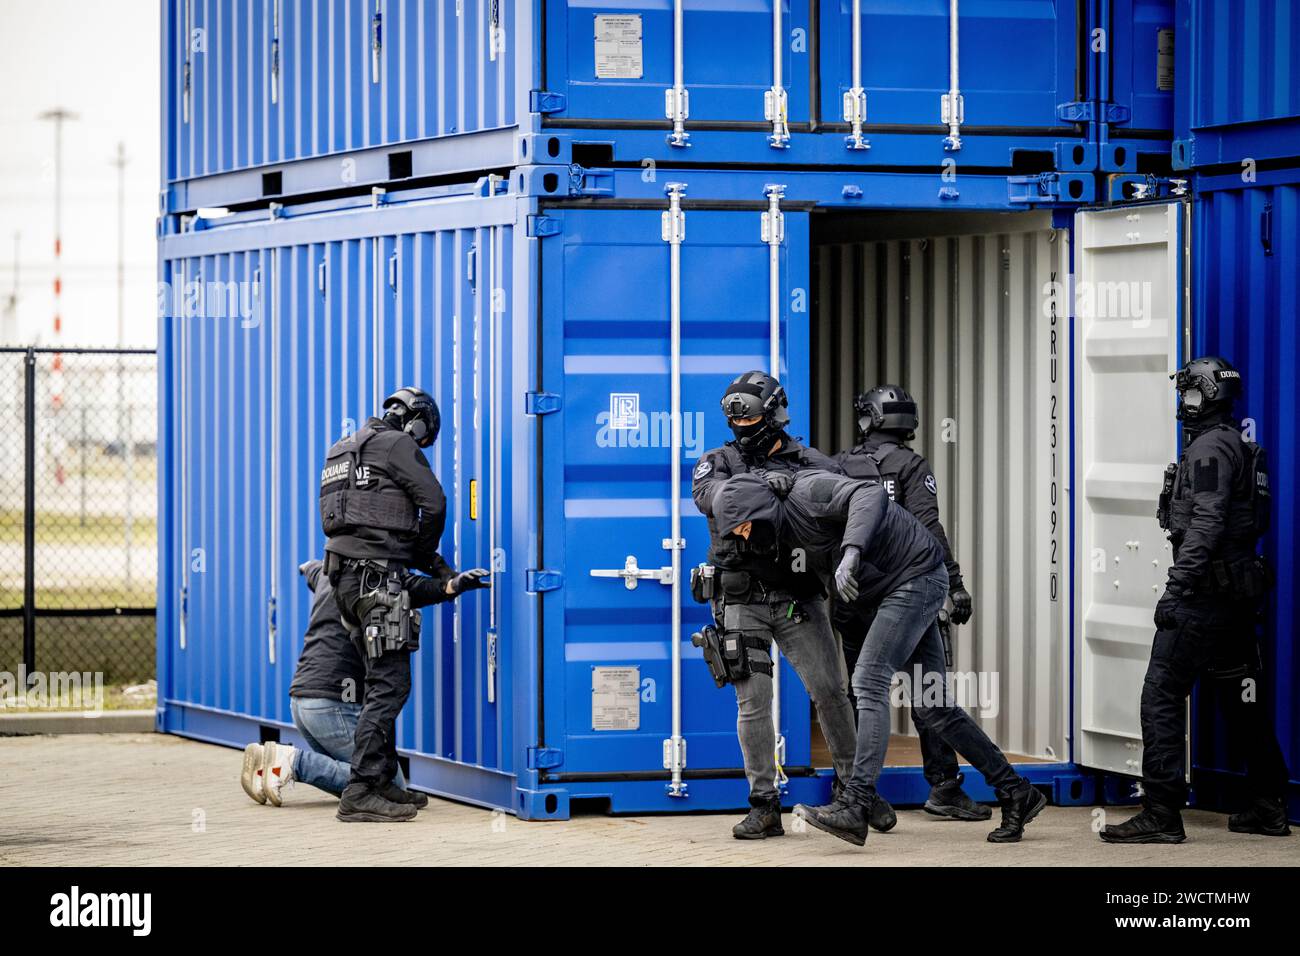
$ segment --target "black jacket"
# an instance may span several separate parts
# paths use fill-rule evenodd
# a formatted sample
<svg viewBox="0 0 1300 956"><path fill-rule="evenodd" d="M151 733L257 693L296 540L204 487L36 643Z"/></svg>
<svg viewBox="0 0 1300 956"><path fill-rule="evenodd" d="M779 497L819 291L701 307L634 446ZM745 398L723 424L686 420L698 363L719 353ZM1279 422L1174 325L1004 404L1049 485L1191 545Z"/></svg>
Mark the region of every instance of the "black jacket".
<svg viewBox="0 0 1300 956"><path fill-rule="evenodd" d="M770 588L785 590L798 597L811 597L822 593L822 582L814 573L792 571L792 562L771 556L761 559L739 546L737 540L727 536L728 527L720 530L714 515L714 497L718 488L734 475L747 474L763 475L769 470L783 470L794 474L811 469L839 472L833 461L816 449L804 445L796 439L783 436L781 448L765 459L754 459L744 456L732 441L703 454L693 472L692 494L697 507L707 517L710 534L709 563L723 569L748 571Z"/></svg>
<svg viewBox="0 0 1300 956"><path fill-rule="evenodd" d="M364 665L341 619L333 589L323 571L323 562L318 559L301 564L299 570L312 594L311 608L302 651L289 690L290 697L343 700L345 692L350 689L349 700L361 704L364 684Z"/></svg>
<svg viewBox="0 0 1300 956"><path fill-rule="evenodd" d="M436 553L446 519L446 497L423 452L410 435L378 418L370 418L364 427L375 431L361 449L358 468L367 468L365 489L382 494L401 491L416 509L416 528L408 533L379 527L363 527L327 538L326 550L343 557L385 559L422 570L435 577L448 577L449 568ZM359 430L334 444L327 456L333 461L356 443Z"/></svg>
<svg viewBox="0 0 1300 956"><path fill-rule="evenodd" d="M943 553L938 541L905 509L890 501L881 483L853 479L822 471L801 471L785 501L779 500L760 476L744 475L734 476L716 490L713 508L719 527L731 530L747 521L764 522L777 529L777 537L786 550L800 549L810 571L817 574L827 588L845 547L856 546L862 554L858 580L860 592L856 605L872 609L901 585L942 565Z"/></svg>
<svg viewBox="0 0 1300 956"><path fill-rule="evenodd" d="M1196 430L1184 428L1184 449L1179 461L1171 508L1170 538L1174 546L1174 561L1168 572L1168 587L1172 594L1183 594L1206 590L1212 575L1212 561L1232 562L1255 554L1256 540L1251 502L1251 475L1242 433L1222 420Z"/></svg>
<svg viewBox="0 0 1300 956"><path fill-rule="evenodd" d="M835 460L846 475L857 478L872 478L878 475L891 499L911 512L939 542L943 549L951 590L964 589L961 569L954 556L939 515L936 481L926 457L885 435L873 434L851 449L839 453Z"/></svg>

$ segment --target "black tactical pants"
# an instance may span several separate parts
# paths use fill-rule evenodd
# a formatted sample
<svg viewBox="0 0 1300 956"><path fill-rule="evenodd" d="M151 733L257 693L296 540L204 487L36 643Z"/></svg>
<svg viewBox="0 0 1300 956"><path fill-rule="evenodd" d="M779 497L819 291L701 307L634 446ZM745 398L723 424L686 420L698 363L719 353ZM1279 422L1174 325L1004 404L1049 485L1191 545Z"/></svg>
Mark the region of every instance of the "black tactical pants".
<svg viewBox="0 0 1300 956"><path fill-rule="evenodd" d="M1250 604L1203 597L1188 597L1175 609L1176 627L1157 630L1141 695L1141 717L1143 744L1143 783L1146 804L1179 811L1186 804L1186 701L1198 679L1206 677L1202 692L1212 691L1224 715L1230 746L1246 760L1246 785L1252 797L1279 797L1285 794L1289 774L1274 730L1271 701L1265 698L1258 668L1255 628L1255 608Z"/></svg>
<svg viewBox="0 0 1300 956"><path fill-rule="evenodd" d="M926 780L932 787L944 781L955 779L959 773L958 756L955 750L935 732L924 728L913 712L913 723L917 730L923 763L923 773ZM869 616L862 616L855 610L835 601L835 627L840 634L847 671L851 677L856 666L864 640L874 618L874 612ZM848 695L856 719L857 711L857 702L849 680Z"/></svg>
<svg viewBox="0 0 1300 956"><path fill-rule="evenodd" d="M373 569L363 569L351 564L345 564L334 580L337 603L366 669L363 704L357 723L349 783L380 787L390 784L397 775L396 720L410 694L411 686L411 652L407 650L386 651L380 658L371 660L366 654L362 637L364 619L374 605L373 599L367 597L378 581L382 588L382 576Z"/></svg>

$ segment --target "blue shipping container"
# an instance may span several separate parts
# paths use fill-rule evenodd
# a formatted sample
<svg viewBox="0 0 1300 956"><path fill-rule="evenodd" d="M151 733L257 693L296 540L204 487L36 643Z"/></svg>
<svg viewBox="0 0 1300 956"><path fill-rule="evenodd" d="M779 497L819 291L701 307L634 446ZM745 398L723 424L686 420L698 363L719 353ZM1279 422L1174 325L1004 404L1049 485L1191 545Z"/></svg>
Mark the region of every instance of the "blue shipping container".
<svg viewBox="0 0 1300 956"><path fill-rule="evenodd" d="M707 531L689 496L690 471L699 454L727 437L716 397L738 369L767 366L775 315L783 378L795 396L794 429L807 435L809 410L836 343L822 335L814 347L810 311L813 204L852 217L894 209L941 208L946 216L1032 217L1039 235L1005 271L1000 224L985 244L954 246L952 268L984 286L1007 339L961 375L984 382L1021 363L1015 342L1032 343L1038 369L1059 358L1057 337L1021 335L1015 324L1064 320L1038 310L1040 290L1060 268L1050 216L1011 205L1004 177L966 177L959 195L942 198L932 175L790 174L782 198L759 173L682 172L687 202L681 220L666 219L665 186L636 170L601 175L590 188L606 198L576 196L565 168L527 167L465 187L436 187L388 203L336 200L279 214L239 213L160 240L162 277L173 291L161 327L163 512L159 617L160 729L235 745L270 733L294 740L286 694L306 620L307 594L294 568L322 550L315 514L316 471L325 449L401 381L420 380L438 397L446 422L433 463L448 493L449 519L443 547L453 564L494 567L496 588L429 612L400 742L417 786L531 817L565 816L572 800L601 800L617 811L737 808L745 801L732 694L715 689L688 634L707 618L674 584L705 554ZM1025 749L1026 771L1066 801L1088 793L1064 739L1027 740L1043 707L1054 711L1038 729L1067 727L1066 664L1063 596L1043 605L1046 618L1008 617L1003 639L1051 641L986 725ZM787 664L783 673L780 716L791 799L821 798L830 780L817 759L807 696ZM882 786L899 802L914 801L925 786L917 767L898 767ZM680 375L673 375L672 250L680 249ZM995 481L997 463L970 458L955 466ZM684 739L679 793L664 758ZM1015 508L981 520L993 543L997 521L1019 527ZM673 380L680 382L680 447L673 454ZM1009 313L994 291L1002 281L1024 303ZM985 417L991 428L1022 428L1023 414ZM991 646L995 617L971 654ZM982 404L986 397L966 386L961 402Z"/></svg>
<svg viewBox="0 0 1300 956"><path fill-rule="evenodd" d="M1183 169L1266 160L1300 159L1300 7L1292 0L1261 0L1255 3L1228 4L1206 0L1177 0L1177 105L1174 126L1173 166Z"/></svg>
<svg viewBox="0 0 1300 956"><path fill-rule="evenodd" d="M163 179L169 212L536 163L660 163L869 166L1081 171L1100 168L1133 171L1144 153L1158 166L1168 154L1169 97L1152 64L1170 0L1116 4L1113 47L1089 48L1090 31L1112 19L1108 2L1078 18L1076 3L1053 0L928 0L903 5L875 0L788 3L681 0L679 26L671 2L595 5L565 0L433 2L429 0L250 0L163 0ZM674 135L678 102L687 115Z"/></svg>

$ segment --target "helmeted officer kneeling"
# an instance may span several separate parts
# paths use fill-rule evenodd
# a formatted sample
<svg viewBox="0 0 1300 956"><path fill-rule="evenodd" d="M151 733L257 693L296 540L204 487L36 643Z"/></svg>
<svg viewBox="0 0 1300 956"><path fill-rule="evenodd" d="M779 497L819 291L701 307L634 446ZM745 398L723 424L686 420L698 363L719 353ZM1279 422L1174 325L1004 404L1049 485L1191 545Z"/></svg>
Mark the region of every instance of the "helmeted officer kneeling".
<svg viewBox="0 0 1300 956"><path fill-rule="evenodd" d="M1273 585L1271 569L1256 552L1257 539L1267 530L1271 504L1263 449L1245 440L1233 423L1233 406L1242 389L1241 374L1223 358L1212 356L1192 360L1173 376L1179 397L1177 417L1183 424L1184 450L1178 462L1167 467L1157 515L1173 546L1174 560L1155 612L1156 631L1141 696L1143 810L1125 823L1103 828L1101 840L1112 843L1181 843L1186 838L1180 815L1187 798L1185 754L1187 699L1199 677L1210 677L1225 715L1229 736L1241 747L1247 762L1246 785L1253 799L1250 808L1229 818L1230 831L1277 836L1289 835L1285 797L1289 775L1262 690L1256 628L1259 601Z"/></svg>
<svg viewBox="0 0 1300 956"><path fill-rule="evenodd" d="M321 475L320 510L326 541L326 568L342 616L365 663L365 695L356 730L350 777L339 804L337 819L346 822L393 822L411 819L428 798L393 784L398 770L395 723L411 689L410 654L418 648L420 617L417 607L433 603L435 595L455 596L471 589L490 587L489 571L480 568L458 573L436 552L446 518L446 498L422 450L434 444L441 422L435 401L418 387L399 388L383 402L383 418L370 418L361 428L331 446ZM412 574L412 569L424 572L428 578Z"/></svg>
<svg viewBox="0 0 1300 956"><path fill-rule="evenodd" d="M856 445L837 454L834 459L847 476L862 479L879 478L890 499L912 513L939 542L948 574L952 612L940 611L940 631L945 647L945 660L951 668L950 625L964 625L973 615L973 604L939 516L937 481L926 458L905 443L913 440L920 420L917 402L899 385L878 385L857 396L854 402L860 440ZM991 819L991 808L976 803L964 791L956 751L913 715L913 722L918 732L925 778L932 787L923 808L928 813L957 820L978 821ZM842 639L848 672L853 671L877 609L858 602L852 605L832 599L832 620Z"/></svg>
<svg viewBox="0 0 1300 956"><path fill-rule="evenodd" d="M737 731L749 787L750 814L732 829L736 839L758 839L783 835L777 777L776 732L771 715L774 664L770 652L773 641L790 661L812 698L839 777L847 778L856 746L852 712L842 679L838 648L831 626L822 581L786 549L749 547L718 526L714 509L715 491L733 475L752 474L761 486L781 496L789 490L797 473L807 469L838 470L830 458L789 436L786 391L776 379L758 370L739 375L725 390L721 406L735 439L702 455L693 473L692 497L708 520L711 540L708 563L692 572L692 592L697 601L710 603L715 623L694 635L718 687L732 683L738 702ZM885 831L897 822L892 808L882 800L870 822Z"/></svg>

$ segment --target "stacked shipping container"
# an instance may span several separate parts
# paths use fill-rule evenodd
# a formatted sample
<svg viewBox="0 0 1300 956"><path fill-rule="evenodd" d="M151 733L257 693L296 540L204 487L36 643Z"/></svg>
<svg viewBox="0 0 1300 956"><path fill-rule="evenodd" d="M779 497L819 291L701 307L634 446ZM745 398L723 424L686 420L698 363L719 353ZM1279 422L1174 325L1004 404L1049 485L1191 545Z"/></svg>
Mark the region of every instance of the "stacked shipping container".
<svg viewBox="0 0 1300 956"><path fill-rule="evenodd" d="M977 619L958 638L958 670L1001 678L979 719L1061 803L1097 798L1095 768L1130 773L1141 662L1120 644L1150 639L1145 584L1094 601L1079 541L1136 534L1108 501L1153 499L1159 469L1120 491L1092 482L1116 454L1070 414L1104 386L1122 407L1152 395L1175 352L1184 305L1177 273L1162 274L1158 328L1137 376L1092 354L1105 329L1071 316L1073 211L1119 180L1159 190L1170 163L1174 12L1168 2L1054 2L618 3L377 0L170 0L164 3L164 185L159 270L174 294L163 318L159 728L231 744L292 732L286 694L306 617L307 595L293 568L320 551L314 475L325 448L403 381L420 381L437 397L446 422L433 464L449 496L445 551L454 564L492 567L495 589L428 612L412 700L399 729L416 785L530 817L565 817L574 801L596 800L617 811L741 807L745 796L730 693L715 690L688 635L705 617L682 593L683 570L703 559L707 531L689 499L689 472L699 453L727 437L715 404L722 385L740 368L776 366L794 398L795 430L833 446L848 439L842 407L870 376L905 376L924 397L921 440L941 477L955 545L977 598ZM823 794L806 694L785 665L777 714L793 800ZM1163 207L1142 207L1142 247L1179 260ZM898 767L881 786L904 803L925 793L918 769ZM1115 271L1107 215L1086 229L1099 269ZM945 418L964 429L956 443L938 437Z"/></svg>

